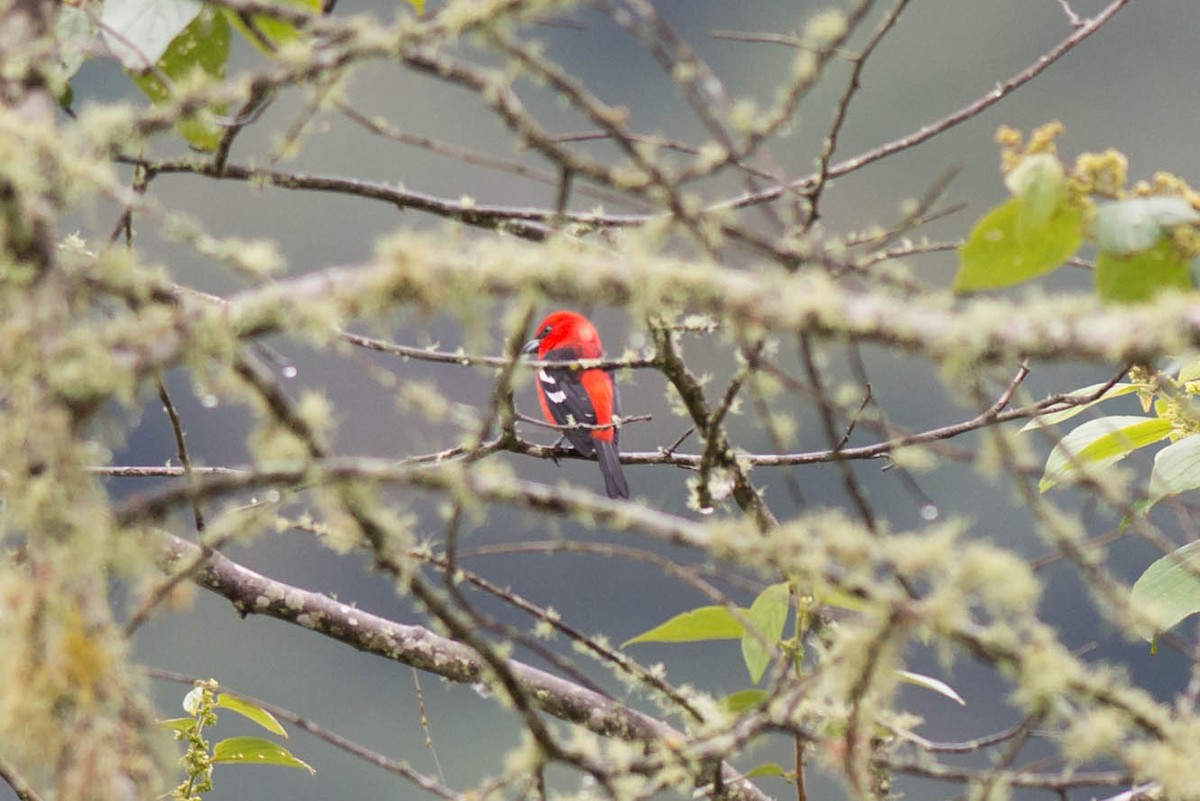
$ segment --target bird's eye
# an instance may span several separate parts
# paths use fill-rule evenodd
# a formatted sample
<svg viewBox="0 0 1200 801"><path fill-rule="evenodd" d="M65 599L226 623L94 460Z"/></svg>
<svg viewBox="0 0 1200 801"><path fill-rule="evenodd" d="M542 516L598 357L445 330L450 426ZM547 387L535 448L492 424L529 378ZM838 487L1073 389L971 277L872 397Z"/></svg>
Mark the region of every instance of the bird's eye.
<svg viewBox="0 0 1200 801"><path fill-rule="evenodd" d="M540 332L540 336L544 336L549 334L551 330L551 326L546 324Z"/></svg>

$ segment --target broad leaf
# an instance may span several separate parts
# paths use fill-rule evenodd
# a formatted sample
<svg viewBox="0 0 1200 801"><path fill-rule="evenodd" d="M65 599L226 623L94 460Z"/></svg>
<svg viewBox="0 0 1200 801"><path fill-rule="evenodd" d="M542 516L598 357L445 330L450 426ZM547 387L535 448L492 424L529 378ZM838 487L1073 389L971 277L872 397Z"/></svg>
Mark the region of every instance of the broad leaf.
<svg viewBox="0 0 1200 801"><path fill-rule="evenodd" d="M284 747L272 741L257 737L234 737L219 742L214 746L212 761L218 763L272 765L301 768L314 775L315 771L311 766L295 757Z"/></svg>
<svg viewBox="0 0 1200 801"><path fill-rule="evenodd" d="M203 6L199 0L106 0L101 11L102 33L106 44L127 70L139 72L149 69L162 58L171 44L200 14Z"/></svg>
<svg viewBox="0 0 1200 801"><path fill-rule="evenodd" d="M229 51L231 32L225 16L216 12L209 6L174 40L158 64L158 72L152 71L134 75L132 80L156 103L166 102L170 97L170 87L159 77L159 72L173 82L185 79L196 69L213 78L223 78ZM207 151L215 149L222 138L223 129L215 124L199 118L180 120L176 128L195 149ZM215 114L225 114L227 110L224 106L212 109Z"/></svg>
<svg viewBox="0 0 1200 801"><path fill-rule="evenodd" d="M752 682L756 683L761 679L773 656L777 645L782 638L789 610L789 591L787 583L779 583L766 588L754 601L745 614L754 631L743 631L741 642L743 657Z"/></svg>
<svg viewBox="0 0 1200 801"><path fill-rule="evenodd" d="M1097 293L1104 300L1122 302L1139 302L1149 300L1161 291L1168 289L1187 290L1192 288L1194 284L1190 268L1190 258L1181 255L1169 237L1163 236L1149 249L1129 254L1125 254L1102 250L1097 257L1094 270L1094 280Z"/></svg>
<svg viewBox="0 0 1200 801"><path fill-rule="evenodd" d="M1152 505L1165 497L1200 488L1200 436L1194 435L1179 440L1167 446L1156 454L1149 484L1149 501Z"/></svg>
<svg viewBox="0 0 1200 801"><path fill-rule="evenodd" d="M905 670L896 671L902 681L933 691L966 707L966 703L959 693L946 683L933 677Z"/></svg>
<svg viewBox="0 0 1200 801"><path fill-rule="evenodd" d="M1038 489L1043 492L1063 481L1078 475L1081 467L1103 467L1113 464L1134 450L1168 437L1174 428L1168 420L1135 416L1110 416L1085 423L1066 435L1052 451L1047 461Z"/></svg>
<svg viewBox="0 0 1200 801"><path fill-rule="evenodd" d="M222 693L214 705L216 707L230 710L252 721L273 734L287 738L288 735L276 718L269 712L256 705L250 703L242 699Z"/></svg>
<svg viewBox="0 0 1200 801"><path fill-rule="evenodd" d="M1177 196L1135 198L1103 204L1097 209L1092 222L1092 234L1100 251L1116 254L1128 254L1149 249L1159 241L1168 228L1179 225L1200 223L1200 215L1185 198Z"/></svg>
<svg viewBox="0 0 1200 801"><path fill-rule="evenodd" d="M1186 617L1200 610L1200 541L1193 541L1153 563L1135 583L1131 591L1130 601L1135 608L1153 621L1153 630L1142 632L1142 636L1149 640L1156 633L1167 630Z"/></svg>
<svg viewBox="0 0 1200 801"><path fill-rule="evenodd" d="M1015 197L987 213L976 225L959 251L960 265L953 284L954 291L960 292L1007 287L1047 273L1058 267L1082 245L1082 218L1079 210L1065 202L1059 203L1052 214L1038 225L1038 217L1043 211L1031 208L1019 198Z"/></svg>
<svg viewBox="0 0 1200 801"><path fill-rule="evenodd" d="M1040 415L1032 419L1022 426L1020 432L1051 426L1071 418L1100 402L1108 399L1138 392L1138 386L1122 382L1114 384L1101 395L1090 401L1071 406L1061 410ZM1106 382L1091 385L1081 388L1069 394L1068 398L1076 399L1089 398L1106 385Z"/></svg>
<svg viewBox="0 0 1200 801"><path fill-rule="evenodd" d="M682 613L655 627L624 642L622 648L636 643L653 642L689 642L730 639L736 639L742 636L743 626L730 610L721 606L709 606L695 609Z"/></svg>
<svg viewBox="0 0 1200 801"><path fill-rule="evenodd" d="M156 725L160 727L165 728L183 735L187 735L195 729L197 725L197 721L193 718L189 717L166 719L156 721Z"/></svg>

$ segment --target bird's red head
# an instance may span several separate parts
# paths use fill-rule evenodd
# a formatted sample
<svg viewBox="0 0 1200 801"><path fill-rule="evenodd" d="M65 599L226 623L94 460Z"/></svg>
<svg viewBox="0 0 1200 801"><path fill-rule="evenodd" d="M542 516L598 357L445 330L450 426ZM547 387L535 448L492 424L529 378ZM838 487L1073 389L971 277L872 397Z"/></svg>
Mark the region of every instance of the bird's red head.
<svg viewBox="0 0 1200 801"><path fill-rule="evenodd" d="M602 354L602 345L597 331L588 319L577 313L566 310L558 310L549 315L536 327L534 338L524 345L523 351L531 353L536 352L540 360L553 351L560 350L564 358L600 358Z"/></svg>

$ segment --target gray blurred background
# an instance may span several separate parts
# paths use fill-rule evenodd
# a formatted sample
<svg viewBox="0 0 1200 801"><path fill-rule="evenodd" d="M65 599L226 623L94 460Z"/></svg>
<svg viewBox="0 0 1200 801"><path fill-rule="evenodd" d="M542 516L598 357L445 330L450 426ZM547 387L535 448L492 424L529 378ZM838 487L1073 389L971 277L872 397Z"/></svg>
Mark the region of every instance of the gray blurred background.
<svg viewBox="0 0 1200 801"><path fill-rule="evenodd" d="M935 140L835 182L824 203L825 226L837 234L897 220L904 200L919 196L948 169L962 168L946 199L967 208L923 231L932 239L958 239L978 216L1004 197L993 134L1000 123L1027 130L1055 118L1066 124L1059 150L1069 163L1079 151L1117 148L1129 156L1131 179L1167 169L1195 182L1199 7L1191 0L1132 2L1108 26L1014 96ZM190 610L157 616L137 638L137 658L149 665L218 680L228 687L284 706L425 772L437 774L419 724L411 669L351 650L295 627L265 619L239 619L224 601L199 592ZM1071 32L1056 0L915 0L868 65L837 154L844 158L940 119L1024 68ZM181 175L156 179L151 191L165 206L185 210L215 234L276 239L292 274L370 258L376 238L404 227L439 228L444 222L360 199L268 189ZM705 600L643 565L594 557L512 555L471 559L466 564L537 603L555 607L575 628L620 641ZM479 203L550 206L555 189L382 140L331 116L282 169L385 181L452 199L469 192ZM583 29L544 26L532 32L569 71L584 75L599 98L630 108L634 129L697 142L701 130L669 82L636 43L597 13L582 9L567 16ZM298 368L289 390L321 389L337 411L336 454L395 457L454 444L454 432L398 412L392 393L358 363L279 338L269 343ZM790 32L823 2L656 0L655 6L723 78L731 94L766 101L792 56L786 48L716 40L712 31ZM351 103L408 131L509 158L514 156L508 135L472 96L387 64L360 71L351 83ZM298 732L289 746L318 773L249 767L219 768L212 799L340 798L373 799L418 797L416 789ZM502 754L517 744L516 718L468 689L421 677L436 750L450 787L464 789L502 770ZM419 619L386 581L367 572L361 555L334 556L300 532L262 536L251 548L231 547L228 554L254 569L404 622ZM1057 563L1044 570L1046 615L1063 629L1066 644L1126 665L1136 681L1167 697L1186 682L1188 661L1169 651L1151 659L1144 644L1125 642L1098 622L1073 571ZM903 689L904 705L927 719L920 732L936 741L980 736L1015 722L989 671L963 659L948 672L931 655L915 650L908 667L945 678L966 698L967 709L923 690ZM971 532L1035 557L1045 550L1009 489L953 466L917 476L922 489L943 515L961 514L976 522ZM971 417L926 363L867 348L875 396L897 423L917 430ZM234 404L202 405L187 374L167 378L198 463L244 464L249 415ZM665 662L670 680L724 693L747 686L736 643L632 648L643 663ZM806 174L817 154L848 71L841 62L802 107L793 134L772 147L772 156L792 174ZM625 448L648 451L671 443L687 427L667 409L661 376L641 371L621 379L626 414L654 414L654 422L625 430ZM468 532L464 548L562 536L646 546L624 535L561 527L535 516L495 509ZM406 381L431 380L453 402L479 407L490 390L491 373L411 362L365 353L356 356ZM224 293L239 287L238 279L157 235L151 222L140 223L136 245L183 284ZM115 464L158 465L174 458L173 437L157 400L149 396L112 458ZM878 463L853 466L893 529L921 526L920 502ZM276 135L296 118L306 99L285 92L235 146L232 162L265 163ZM641 502L688 516L684 471L633 466L626 472ZM451 320L398 316L393 324L367 331L407 344L458 347L463 336ZM98 62L87 65L73 84L78 104L137 96L116 65ZM1107 367L1038 364L1027 385L1035 397L1106 379ZM808 507L849 506L835 469L821 466L795 469ZM599 486L595 465L571 460L561 466L500 456L529 478ZM610 354L644 342L636 322L612 310L592 309ZM517 86L530 107L563 133L588 128L528 83ZM1130 581L1158 554L1139 542L1121 541L1112 551L1113 570ZM694 369L726 375L733 361L724 349L691 338L684 343ZM106 236L117 213L101 206L63 224L90 239ZM796 511L781 471L755 473L781 518ZM797 451L827 444L811 410L797 402ZM955 267L952 254L910 261L922 280L945 283ZM413 497L423 536L439 537L438 498ZM732 428L741 448L769 450L753 416L744 415ZM342 1L336 13L404 14L398 3ZM952 796L956 788L902 779L897 787L913 798ZM788 759L790 745L781 742L742 756L740 767ZM161 711L174 717L186 687L156 683ZM1076 269L1043 282L1045 286L1087 288L1089 275ZM816 771L809 797L820 800L844 795ZM156 485L156 481L110 480L112 494L122 496ZM520 626L529 622L480 596L480 607ZM253 733L226 715L214 735ZM524 383L516 397L526 414L536 411L530 386ZM1075 0L1074 10L1085 17L1105 5L1095 0ZM777 779L760 782L776 797L794 793ZM1098 534L1116 521L1093 514L1088 529ZM257 57L238 44L234 64L254 64ZM737 186L719 182L704 188L713 199ZM161 153L183 151L173 139L159 143ZM482 351L500 352L499 328ZM550 442L549 432L524 429L535 440ZM595 204L576 195L577 209Z"/></svg>

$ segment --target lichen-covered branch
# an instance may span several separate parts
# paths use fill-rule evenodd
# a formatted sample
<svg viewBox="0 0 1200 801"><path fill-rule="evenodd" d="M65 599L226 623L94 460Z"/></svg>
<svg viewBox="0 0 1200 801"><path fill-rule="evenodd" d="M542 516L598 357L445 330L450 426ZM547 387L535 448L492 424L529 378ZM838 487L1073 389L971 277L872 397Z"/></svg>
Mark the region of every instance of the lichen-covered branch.
<svg viewBox="0 0 1200 801"><path fill-rule="evenodd" d="M313 592L277 581L250 570L216 552L195 579L202 586L228 599L241 615L258 614L294 623L363 651L407 664L457 683L487 684L491 668L478 652L461 642L438 635L422 626L400 624ZM605 737L644 741L656 747L669 749L685 739L685 735L662 722L611 699L516 660L507 660L506 668L520 684L526 696L544 713L579 725ZM723 797L740 801L769 801L769 797L726 765ZM187 559L195 552L195 546L172 537L169 560ZM699 782L707 783L708 777L697 777Z"/></svg>

